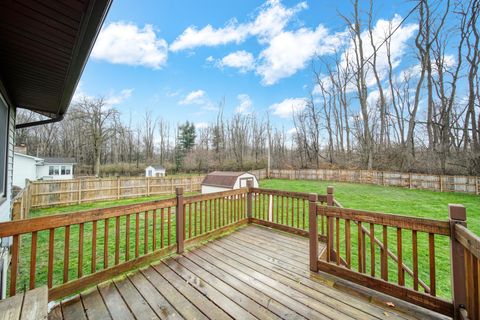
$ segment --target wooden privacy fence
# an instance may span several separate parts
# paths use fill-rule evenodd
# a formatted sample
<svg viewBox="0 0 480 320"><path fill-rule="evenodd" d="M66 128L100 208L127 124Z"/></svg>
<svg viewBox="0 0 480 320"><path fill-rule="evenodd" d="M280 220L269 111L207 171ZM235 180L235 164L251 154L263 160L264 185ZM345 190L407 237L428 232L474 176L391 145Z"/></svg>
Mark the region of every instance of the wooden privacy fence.
<svg viewBox="0 0 480 320"><path fill-rule="evenodd" d="M13 209L18 210L16 202L21 202L28 203L28 209L33 208L39 208L51 206L59 206L77 204L105 200L112 200L146 196L154 196L171 194L175 194L175 187L183 187L186 192L196 192L200 191L204 175L197 176L173 177L133 177L80 179L30 182L24 190L29 190L19 195L14 202Z"/></svg>
<svg viewBox="0 0 480 320"><path fill-rule="evenodd" d="M430 174L409 173L367 170L320 169L285 170L283 169L271 169L269 178L300 180L323 180L345 182L380 185L387 186L396 186L414 189L421 189L444 192L461 192L475 194L480 194L480 177L470 176L428 175Z"/></svg>

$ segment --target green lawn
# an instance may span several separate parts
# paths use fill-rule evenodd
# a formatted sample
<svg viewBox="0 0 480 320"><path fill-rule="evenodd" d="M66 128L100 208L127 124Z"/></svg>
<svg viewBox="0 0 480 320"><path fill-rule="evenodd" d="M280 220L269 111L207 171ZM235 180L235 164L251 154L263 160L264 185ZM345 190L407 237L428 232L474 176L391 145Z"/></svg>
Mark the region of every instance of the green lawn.
<svg viewBox="0 0 480 320"><path fill-rule="evenodd" d="M334 186L334 197L346 207L374 211L446 220L448 216L448 203L459 203L466 206L469 226L475 233L480 234L480 197L473 195L446 193L369 185L330 182L277 180L261 180L261 187L284 190L325 194L327 186ZM449 241L447 237L435 236L437 295L450 298L450 286ZM123 205L173 197L169 196L131 199L114 201L107 201L63 207L56 207L31 211L31 217ZM49 231L38 232L37 266L36 281L37 285L46 284L48 241ZM22 236L20 256L18 289L28 286L30 253L30 235ZM62 283L63 269L64 228L59 228L55 234L54 285ZM420 278L429 284L428 261L428 235L419 233L418 238L419 264ZM78 262L78 250L79 226L71 226L70 234L69 279L76 278ZM90 273L92 223L85 223L85 233L82 271L86 274ZM283 218L294 221L294 225L303 226L303 203L290 203ZM97 269L101 269L103 265L104 222L100 221L97 225ZM411 267L412 263L411 232L403 229L402 236L404 263ZM115 219L110 219L108 248L109 266L113 265L115 246ZM127 219L123 216L120 220L120 261L124 260L126 249L125 236ZM352 247L352 267L356 269L357 263L357 228L351 225ZM388 227L389 247L396 255L396 230ZM144 216L140 213L139 222L141 231L139 237L141 255L144 250ZM391 260L389 264L389 280L395 282L397 276L395 263ZM133 215L130 222L130 243L134 241L135 219ZM175 219L172 219L170 241L173 245L175 241ZM371 270L369 259L370 255L369 241L367 238L367 272ZM379 264L380 250L376 249L376 271L378 276L380 268ZM406 275L406 285L411 287L413 282L410 276ZM130 258L134 257L134 245L130 244L129 249ZM165 215L165 225L164 246L168 243L166 231L167 223ZM346 255L342 236L341 237L341 255ZM376 227L375 232L377 238L381 239L381 229ZM153 249L151 235L148 244L149 251ZM277 208L277 199L274 198L273 208ZM148 222L151 229L152 220L151 216ZM308 216L304 227L308 229ZM157 235L157 248L161 239ZM259 198L255 200L260 209ZM343 220L340 229L344 230Z"/></svg>

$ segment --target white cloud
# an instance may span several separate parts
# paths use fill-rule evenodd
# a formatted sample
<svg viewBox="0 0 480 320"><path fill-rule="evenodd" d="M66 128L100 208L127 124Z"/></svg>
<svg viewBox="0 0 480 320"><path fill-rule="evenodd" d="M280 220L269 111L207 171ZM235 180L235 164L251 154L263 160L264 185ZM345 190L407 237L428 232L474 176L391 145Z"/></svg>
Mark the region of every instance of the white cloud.
<svg viewBox="0 0 480 320"><path fill-rule="evenodd" d="M71 103L73 104L81 102L81 100L85 98L91 100L96 99L100 97L104 99L105 107L109 108L118 105L122 103L126 100L131 97L134 90L133 88L122 89L120 92L114 90L110 90L106 96L96 96L89 94L83 90L83 86L81 82L80 82L76 89Z"/></svg>
<svg viewBox="0 0 480 320"><path fill-rule="evenodd" d="M235 112L236 113L247 114L252 112L252 109L253 103L249 95L245 94L240 94L236 97L239 101L239 105L236 107Z"/></svg>
<svg viewBox="0 0 480 320"><path fill-rule="evenodd" d="M196 129L204 129L209 127L209 124L206 122L198 122L194 124Z"/></svg>
<svg viewBox="0 0 480 320"><path fill-rule="evenodd" d="M255 64L255 59L252 54L246 51L242 50L241 51L237 51L229 54L221 59L217 64L218 67L228 67L237 68L243 73L253 69Z"/></svg>
<svg viewBox="0 0 480 320"><path fill-rule="evenodd" d="M383 80L388 74L388 67L387 48L386 44L381 45L386 38L402 21L402 16L396 15L390 20L379 19L374 26L372 31L372 35L377 52L377 57L376 64L380 79ZM394 68L399 66L408 46L408 41L414 34L418 27L414 24L401 25L398 30L390 37L390 50L392 66ZM361 35L363 43L364 52L364 56L367 60L374 53L374 49L371 45L369 31L364 31ZM342 67L346 66L346 58L348 54L351 65L355 65L354 59L355 55L355 45L351 40L342 57ZM376 84L376 79L368 63L367 65L367 85L372 86Z"/></svg>
<svg viewBox="0 0 480 320"><path fill-rule="evenodd" d="M307 103L306 99L302 98L288 98L279 103L275 103L268 108L273 111L273 115L275 115L282 118L290 118L296 112L302 111L305 107L306 107Z"/></svg>
<svg viewBox="0 0 480 320"><path fill-rule="evenodd" d="M308 62L316 55L322 55L331 53L340 40L338 36L329 36L327 29L320 25L314 30L303 28L293 32L282 32L272 39L268 47L260 53L259 61L259 65L256 71L262 78L263 85L270 85L274 84L283 78L288 77L294 74L299 70L305 68Z"/></svg>
<svg viewBox="0 0 480 320"><path fill-rule="evenodd" d="M200 29L195 26L190 26L179 36L175 40L170 47L170 51L179 51L204 46L213 46L224 45L230 43L240 43L246 40L250 36L258 36L259 42L265 42L272 37L281 32L294 16L300 11L307 8L307 4L302 2L291 8L284 7L279 0L268 0L265 4L260 7L258 15L253 21L244 23L238 23L237 19L233 18L223 27L219 28L215 28L210 24Z"/></svg>
<svg viewBox="0 0 480 320"><path fill-rule="evenodd" d="M134 89L132 88L128 88L130 89L124 89L117 93L113 91L109 93L105 99L105 103L112 106L120 104L127 99L132 95Z"/></svg>
<svg viewBox="0 0 480 320"><path fill-rule="evenodd" d="M143 66L155 69L158 69L165 65L168 57L168 47L167 42L163 39L157 38L152 25L148 24L141 28L133 23L123 22L112 22L102 29L92 51L92 58L106 61L116 64L123 64L135 66Z"/></svg>
<svg viewBox="0 0 480 320"><path fill-rule="evenodd" d="M293 136L297 134L297 130L294 126L294 128L292 128L287 131L287 135L292 136Z"/></svg>
<svg viewBox="0 0 480 320"><path fill-rule="evenodd" d="M206 99L206 92L203 90L197 90L191 92L185 96L185 98L180 101L179 100L179 104L184 105L190 105L194 104L201 105L205 103Z"/></svg>
<svg viewBox="0 0 480 320"><path fill-rule="evenodd" d="M210 63L214 62L215 60L213 56L210 56L206 58L206 61Z"/></svg>
<svg viewBox="0 0 480 320"><path fill-rule="evenodd" d="M200 89L198 90L192 91L186 95L183 99L178 102L181 105L197 105L201 106L203 110L211 111L215 111L219 109L218 108L210 99L205 91Z"/></svg>

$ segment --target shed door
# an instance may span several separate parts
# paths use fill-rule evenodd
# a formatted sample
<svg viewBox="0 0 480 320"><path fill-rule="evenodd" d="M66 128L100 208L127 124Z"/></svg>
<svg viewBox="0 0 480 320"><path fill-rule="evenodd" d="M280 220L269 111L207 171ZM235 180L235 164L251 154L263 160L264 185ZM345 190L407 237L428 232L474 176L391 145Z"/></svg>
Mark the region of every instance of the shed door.
<svg viewBox="0 0 480 320"><path fill-rule="evenodd" d="M247 187L247 183L248 181L252 181L253 183L253 178L251 177L248 177L244 178L240 178L240 188Z"/></svg>

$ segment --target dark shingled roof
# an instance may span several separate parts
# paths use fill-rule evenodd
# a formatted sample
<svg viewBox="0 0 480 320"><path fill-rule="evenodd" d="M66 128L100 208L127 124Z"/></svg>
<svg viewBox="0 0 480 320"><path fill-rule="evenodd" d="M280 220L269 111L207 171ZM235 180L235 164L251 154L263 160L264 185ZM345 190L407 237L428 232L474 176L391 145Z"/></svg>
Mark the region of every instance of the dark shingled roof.
<svg viewBox="0 0 480 320"><path fill-rule="evenodd" d="M165 170L165 168L163 166L159 165L156 166L156 165L151 166L156 170Z"/></svg>
<svg viewBox="0 0 480 320"><path fill-rule="evenodd" d="M76 164L76 162L74 158L58 157L43 157L45 165L46 164Z"/></svg>
<svg viewBox="0 0 480 320"><path fill-rule="evenodd" d="M229 188L233 188L238 177L243 174L248 173L246 172L241 172L221 171L216 171L209 173L204 179L201 185L212 186Z"/></svg>

